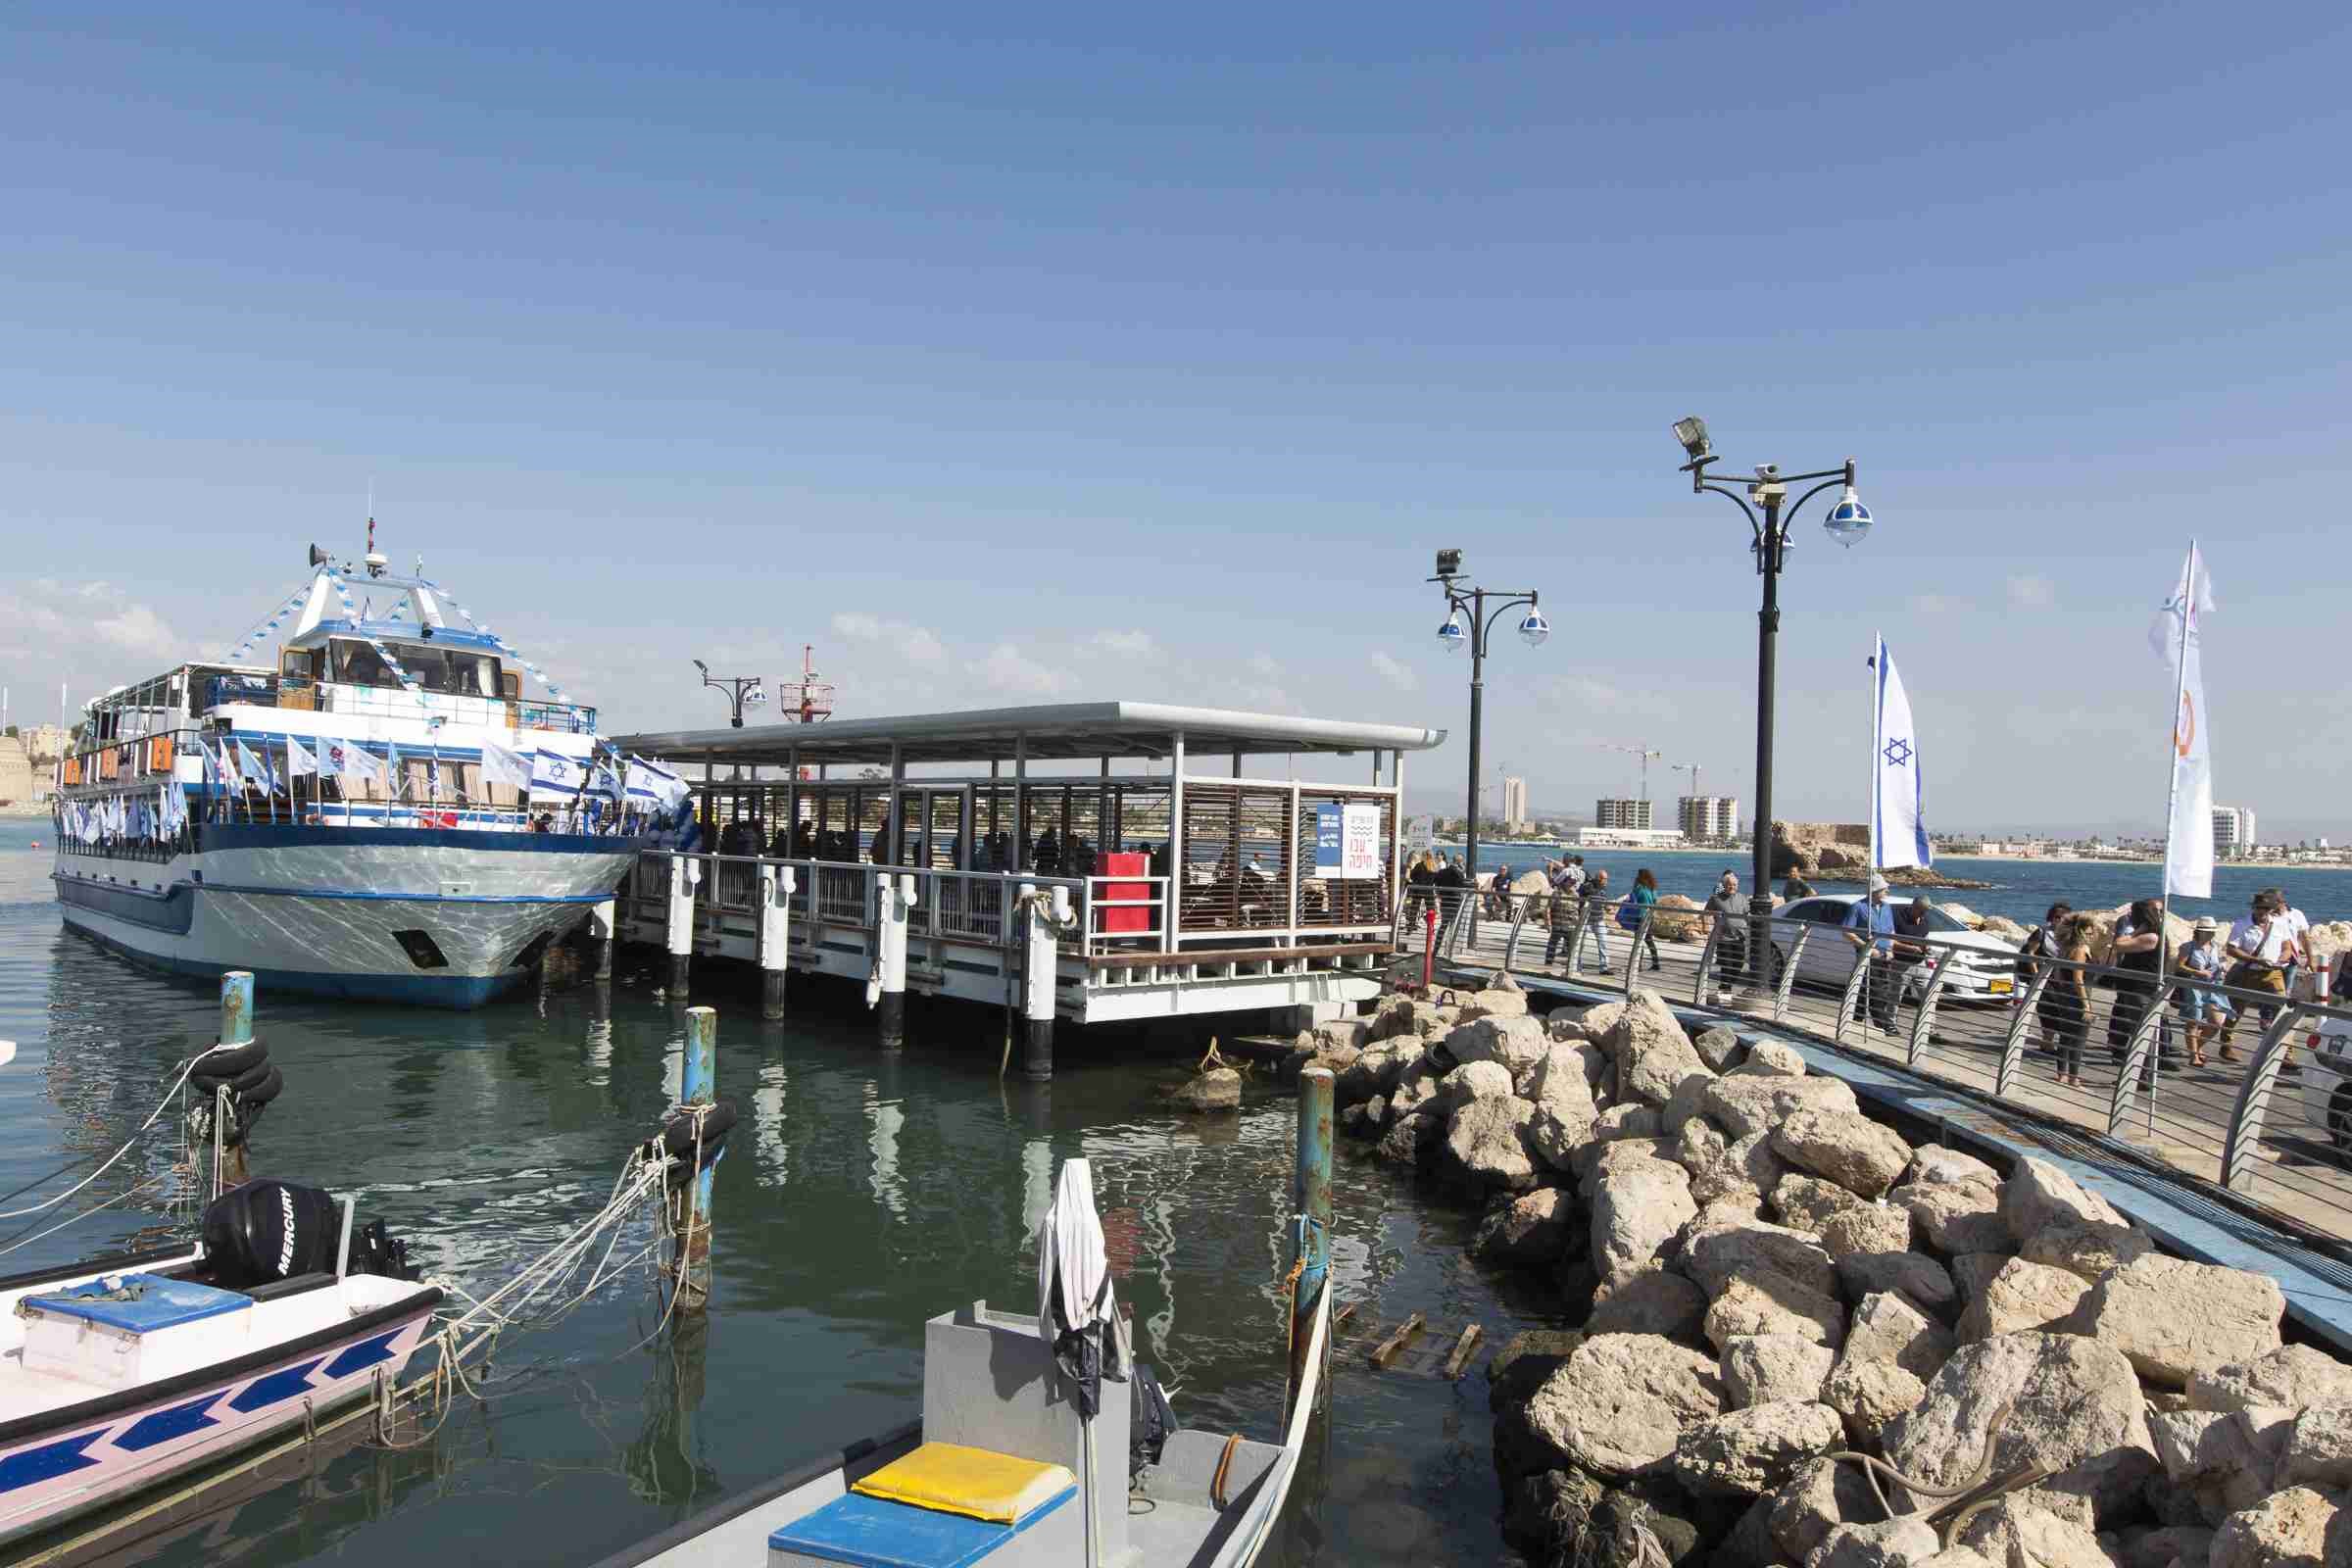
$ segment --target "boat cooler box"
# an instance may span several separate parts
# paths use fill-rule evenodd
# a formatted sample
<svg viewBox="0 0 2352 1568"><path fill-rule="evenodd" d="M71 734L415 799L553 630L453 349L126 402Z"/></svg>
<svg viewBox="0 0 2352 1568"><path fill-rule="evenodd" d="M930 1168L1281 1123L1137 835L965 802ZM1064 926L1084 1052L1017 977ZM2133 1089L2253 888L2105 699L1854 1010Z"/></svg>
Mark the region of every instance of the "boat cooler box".
<svg viewBox="0 0 2352 1568"><path fill-rule="evenodd" d="M24 1322L23 1363L26 1370L105 1389L122 1389L166 1379L242 1354L249 1334L251 1298L202 1284L132 1272L21 1299L16 1310Z"/></svg>
<svg viewBox="0 0 2352 1568"><path fill-rule="evenodd" d="M1152 910L1147 906L1151 891L1148 881L1122 882L1111 881L1101 884L1099 898L1120 907L1098 905L1097 935L1132 935L1148 932L1152 924ZM1140 852L1119 852L1100 855L1098 877L1143 877L1148 875L1148 857Z"/></svg>

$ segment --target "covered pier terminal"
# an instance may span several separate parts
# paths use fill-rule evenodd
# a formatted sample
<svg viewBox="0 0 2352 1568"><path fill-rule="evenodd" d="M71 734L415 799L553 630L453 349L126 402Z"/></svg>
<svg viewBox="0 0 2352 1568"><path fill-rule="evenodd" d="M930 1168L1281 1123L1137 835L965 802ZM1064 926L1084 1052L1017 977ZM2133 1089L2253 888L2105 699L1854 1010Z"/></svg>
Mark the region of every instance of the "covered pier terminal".
<svg viewBox="0 0 2352 1568"><path fill-rule="evenodd" d="M680 772L695 793L702 836L691 852L649 850L617 893L611 936L665 945L677 983L695 958L723 956L763 969L766 1012L781 1016L792 974L824 974L866 984L884 1046L901 1044L907 992L1016 1009L1026 1021L1025 1072L1050 1077L1054 1020L1084 1024L1271 1008L1327 1016L1375 995L1396 945L1403 844L1403 754L1441 744L1443 730L1142 703L1096 702L802 724L628 734L614 744Z"/></svg>

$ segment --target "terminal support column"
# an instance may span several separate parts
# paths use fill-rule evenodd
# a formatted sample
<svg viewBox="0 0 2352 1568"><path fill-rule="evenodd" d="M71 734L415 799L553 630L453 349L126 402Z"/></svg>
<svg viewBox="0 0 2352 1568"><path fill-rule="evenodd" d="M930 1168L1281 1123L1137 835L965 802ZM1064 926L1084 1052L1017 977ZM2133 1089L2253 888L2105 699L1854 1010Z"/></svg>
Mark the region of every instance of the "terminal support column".
<svg viewBox="0 0 2352 1568"><path fill-rule="evenodd" d="M786 1016L786 988L791 896L796 890L796 874L791 866L767 864L760 868L760 920L759 936L759 958L762 973L762 1017L771 1021Z"/></svg>
<svg viewBox="0 0 2352 1568"><path fill-rule="evenodd" d="M1025 1077L1032 1082L1049 1082L1053 1075L1054 1014L1058 957L1056 926L1066 926L1072 917L1067 888L1056 886L1047 899L1033 883L1020 884L1020 905L1024 911L1026 939L1024 958Z"/></svg>
<svg viewBox="0 0 2352 1568"><path fill-rule="evenodd" d="M695 890L701 878L700 864L688 856L673 854L670 858L670 882L665 935L670 968L669 988L673 996L684 996L688 984L693 949Z"/></svg>
<svg viewBox="0 0 2352 1568"><path fill-rule="evenodd" d="M876 877L877 947L879 991L876 1001L879 1042L883 1050L899 1050L905 1045L905 1004L908 916L915 898L914 877L906 874L886 873Z"/></svg>
<svg viewBox="0 0 2352 1568"><path fill-rule="evenodd" d="M609 979L612 976L613 952L617 942L616 921L616 899L608 899L592 906L589 922L589 932L594 945L594 976L600 979Z"/></svg>

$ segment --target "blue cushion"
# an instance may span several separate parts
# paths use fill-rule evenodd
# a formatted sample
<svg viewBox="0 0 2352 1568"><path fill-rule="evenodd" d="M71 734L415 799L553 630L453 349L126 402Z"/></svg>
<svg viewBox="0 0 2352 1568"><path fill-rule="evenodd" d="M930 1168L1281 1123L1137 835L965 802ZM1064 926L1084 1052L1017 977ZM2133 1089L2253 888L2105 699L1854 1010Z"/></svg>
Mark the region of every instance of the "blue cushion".
<svg viewBox="0 0 2352 1568"><path fill-rule="evenodd" d="M92 1282L57 1292L24 1298L27 1303L44 1312L75 1318L135 1334L164 1329L250 1307L253 1301L246 1296L192 1282L133 1272L111 1279Z"/></svg>
<svg viewBox="0 0 2352 1568"><path fill-rule="evenodd" d="M961 1568L979 1561L1075 1497L1078 1490L1072 1486L1029 1513L1016 1527L854 1494L850 1494L770 1534L769 1546L855 1568Z"/></svg>

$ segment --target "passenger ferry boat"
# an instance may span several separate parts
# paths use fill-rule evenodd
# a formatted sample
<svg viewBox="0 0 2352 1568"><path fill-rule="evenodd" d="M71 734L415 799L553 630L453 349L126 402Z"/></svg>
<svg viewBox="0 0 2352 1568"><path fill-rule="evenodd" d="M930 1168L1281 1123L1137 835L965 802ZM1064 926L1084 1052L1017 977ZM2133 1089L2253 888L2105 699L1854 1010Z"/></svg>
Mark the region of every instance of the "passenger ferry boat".
<svg viewBox="0 0 2352 1568"><path fill-rule="evenodd" d="M567 703L537 668L421 574L395 576L374 549L372 520L362 573L311 548L312 578L223 663L189 663L94 701L57 772L55 887L67 925L141 962L195 976L249 969L273 990L465 1007L485 1003L531 971L548 946L611 897L644 844L641 814L621 811L620 763L596 734L596 709ZM291 617L273 665L233 662ZM522 697L525 670L549 693L543 701Z"/></svg>

